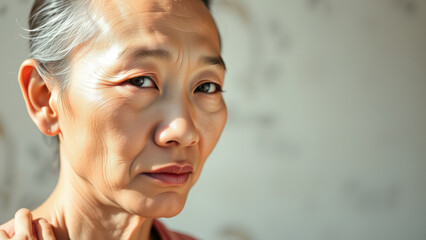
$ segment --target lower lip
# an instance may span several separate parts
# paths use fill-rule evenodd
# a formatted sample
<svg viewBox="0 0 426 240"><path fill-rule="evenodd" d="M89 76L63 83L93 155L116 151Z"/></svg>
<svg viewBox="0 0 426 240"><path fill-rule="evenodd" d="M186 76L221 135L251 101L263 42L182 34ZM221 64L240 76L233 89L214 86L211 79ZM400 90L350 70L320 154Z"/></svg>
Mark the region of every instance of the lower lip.
<svg viewBox="0 0 426 240"><path fill-rule="evenodd" d="M161 181L163 183L171 185L180 185L185 183L188 181L190 174L190 173L175 174L171 173L143 173L143 175L147 176L153 179Z"/></svg>

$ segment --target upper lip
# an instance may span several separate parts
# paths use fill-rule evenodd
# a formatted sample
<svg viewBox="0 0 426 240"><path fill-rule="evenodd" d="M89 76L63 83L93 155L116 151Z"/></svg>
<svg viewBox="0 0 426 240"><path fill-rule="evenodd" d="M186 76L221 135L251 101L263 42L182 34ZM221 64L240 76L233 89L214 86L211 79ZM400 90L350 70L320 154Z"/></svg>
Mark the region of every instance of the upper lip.
<svg viewBox="0 0 426 240"><path fill-rule="evenodd" d="M151 171L148 172L151 173L163 173L180 174L190 173L193 171L193 167L191 165L187 164L173 164L171 165L163 166L155 169Z"/></svg>

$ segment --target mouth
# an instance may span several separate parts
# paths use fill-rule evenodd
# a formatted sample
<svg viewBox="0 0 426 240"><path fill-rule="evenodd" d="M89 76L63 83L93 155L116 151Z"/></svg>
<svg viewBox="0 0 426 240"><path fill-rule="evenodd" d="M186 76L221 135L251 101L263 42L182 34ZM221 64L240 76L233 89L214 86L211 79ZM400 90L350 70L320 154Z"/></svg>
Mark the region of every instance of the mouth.
<svg viewBox="0 0 426 240"><path fill-rule="evenodd" d="M159 168L149 172L143 172L142 175L146 176L154 180L164 184L171 185L181 185L185 184L188 180L190 176L193 171L193 167L189 165L170 165L168 166Z"/></svg>

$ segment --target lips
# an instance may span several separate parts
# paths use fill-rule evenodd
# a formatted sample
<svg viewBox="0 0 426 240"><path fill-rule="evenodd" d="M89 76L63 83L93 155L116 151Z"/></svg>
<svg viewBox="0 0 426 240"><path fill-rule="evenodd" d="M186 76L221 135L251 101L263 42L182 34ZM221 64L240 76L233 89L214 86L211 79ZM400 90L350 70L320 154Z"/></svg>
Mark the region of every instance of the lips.
<svg viewBox="0 0 426 240"><path fill-rule="evenodd" d="M146 172L142 173L143 175L155 180L156 180L164 184L175 185L180 185L185 183L188 181L189 177L193 170L193 167L189 165L171 165L163 167L154 170L150 172Z"/></svg>

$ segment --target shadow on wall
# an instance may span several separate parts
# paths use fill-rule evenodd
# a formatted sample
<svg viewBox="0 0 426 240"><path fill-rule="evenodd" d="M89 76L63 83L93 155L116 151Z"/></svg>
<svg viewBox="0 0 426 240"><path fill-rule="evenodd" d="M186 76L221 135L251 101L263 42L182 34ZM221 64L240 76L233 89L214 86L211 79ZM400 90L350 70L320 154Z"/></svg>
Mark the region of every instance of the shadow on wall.
<svg viewBox="0 0 426 240"><path fill-rule="evenodd" d="M3 2L1 3L0 4L0 17L3 16L7 15L8 11L9 11L10 7L7 2ZM21 4L26 4L30 1L28 0L14 0L12 1L16 1ZM1 0L4 1L6 0Z"/></svg>
<svg viewBox="0 0 426 240"><path fill-rule="evenodd" d="M14 151L14 147L10 138L7 133L3 123L0 116L0 208L6 209L10 206L14 188L14 181L13 176L16 169L15 166L16 161Z"/></svg>

